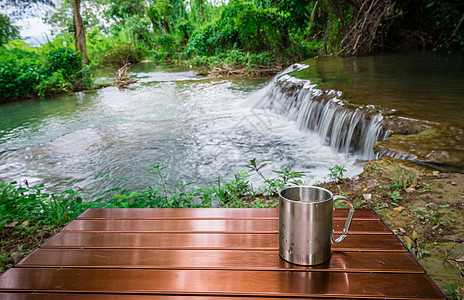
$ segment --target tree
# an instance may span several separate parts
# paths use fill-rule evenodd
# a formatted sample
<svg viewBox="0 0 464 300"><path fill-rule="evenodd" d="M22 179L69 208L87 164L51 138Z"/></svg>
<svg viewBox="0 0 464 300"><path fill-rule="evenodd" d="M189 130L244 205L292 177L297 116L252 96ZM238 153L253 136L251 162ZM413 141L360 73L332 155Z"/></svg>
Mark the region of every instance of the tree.
<svg viewBox="0 0 464 300"><path fill-rule="evenodd" d="M117 21L124 22L126 17L131 16L137 16L141 18L145 15L146 7L145 1L141 0L112 0L107 2L109 6L105 13L105 14Z"/></svg>
<svg viewBox="0 0 464 300"><path fill-rule="evenodd" d="M85 30L80 12L80 4L81 0L73 0L74 16L75 37L76 45L76 50L80 51L82 53L84 60L84 61L87 65L89 62L87 55L86 44L85 34Z"/></svg>
<svg viewBox="0 0 464 300"><path fill-rule="evenodd" d="M54 6L53 0L0 0L0 10L4 12L4 14L10 16L8 17L17 18L24 15L36 15L40 10L36 7L41 5L50 6Z"/></svg>
<svg viewBox="0 0 464 300"><path fill-rule="evenodd" d="M11 24L11 20L6 16L0 14L0 46L1 46L7 42L14 39L19 38L19 31L18 27Z"/></svg>
<svg viewBox="0 0 464 300"><path fill-rule="evenodd" d="M52 34L57 34L64 31L75 36L74 19L74 14L73 1L67 0L62 2L52 11L48 11L43 19L44 22L52 26ZM86 32L95 26L99 26L105 31L104 25L110 22L104 12L105 4L93 1L81 1L80 10L81 15L84 26L86 28Z"/></svg>

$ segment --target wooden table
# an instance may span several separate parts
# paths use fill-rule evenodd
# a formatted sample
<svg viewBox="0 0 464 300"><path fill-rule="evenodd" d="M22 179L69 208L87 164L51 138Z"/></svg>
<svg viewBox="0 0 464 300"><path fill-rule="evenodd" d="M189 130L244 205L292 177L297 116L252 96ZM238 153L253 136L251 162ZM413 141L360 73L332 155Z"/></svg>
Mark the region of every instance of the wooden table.
<svg viewBox="0 0 464 300"><path fill-rule="evenodd" d="M404 246L373 210L356 210L349 236L342 243L333 245L331 260L323 265L308 267L293 265L281 260L278 254L278 209L89 209L44 244L13 267L0 276L0 299L186 299L226 300L239 296L243 299L286 299L299 297L306 298L446 298ZM336 232L342 229L347 211L338 208L335 212L335 224Z"/></svg>

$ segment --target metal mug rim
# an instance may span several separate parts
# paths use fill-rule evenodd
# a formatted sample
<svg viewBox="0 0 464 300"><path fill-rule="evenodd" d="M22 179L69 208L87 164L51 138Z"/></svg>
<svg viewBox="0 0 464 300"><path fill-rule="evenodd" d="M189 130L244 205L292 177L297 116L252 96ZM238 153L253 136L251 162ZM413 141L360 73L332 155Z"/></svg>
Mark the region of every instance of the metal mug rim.
<svg viewBox="0 0 464 300"><path fill-rule="evenodd" d="M298 203L308 205L323 203L330 201L334 197L332 192L324 188L318 187L316 186L304 185L302 186L295 186L289 187L279 190L278 194L280 198L285 199L283 200L289 201L294 203ZM321 190L328 193L330 197L327 199L320 201L314 202L310 202L294 200L288 198L283 196L282 193L283 191L293 189L299 189L301 188L308 188Z"/></svg>

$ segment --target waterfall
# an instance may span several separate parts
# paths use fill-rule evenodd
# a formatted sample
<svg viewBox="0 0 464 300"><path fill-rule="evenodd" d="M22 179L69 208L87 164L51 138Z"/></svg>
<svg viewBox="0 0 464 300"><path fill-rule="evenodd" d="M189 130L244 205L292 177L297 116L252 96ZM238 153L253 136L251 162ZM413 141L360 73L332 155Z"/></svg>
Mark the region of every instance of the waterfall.
<svg viewBox="0 0 464 300"><path fill-rule="evenodd" d="M341 99L341 92L331 90L325 91L318 89L308 80L301 80L285 74L296 69L301 69L301 64L290 68L275 77L265 90L259 102L255 104L254 108L266 109L278 114L283 115L290 120L295 121L299 130L310 130L318 133L324 144L348 156L355 155L364 160L368 160L378 157L372 150L375 143L388 137L388 132L382 128L383 117L381 112L372 105L362 106L353 105Z"/></svg>

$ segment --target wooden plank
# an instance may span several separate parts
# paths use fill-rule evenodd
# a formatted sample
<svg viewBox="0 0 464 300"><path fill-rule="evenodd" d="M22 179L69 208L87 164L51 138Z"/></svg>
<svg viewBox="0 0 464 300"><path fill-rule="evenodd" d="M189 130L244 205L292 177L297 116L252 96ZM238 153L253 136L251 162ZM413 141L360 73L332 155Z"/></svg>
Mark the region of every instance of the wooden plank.
<svg viewBox="0 0 464 300"><path fill-rule="evenodd" d="M60 232L43 244L42 248L113 248L130 249L134 248L161 249L218 249L241 250L278 250L278 234L210 234L192 233L188 234L184 233L116 233L86 232L78 233L72 232L66 233ZM341 243L332 245L332 249L338 251L407 251L403 245L395 235L350 235Z"/></svg>
<svg viewBox="0 0 464 300"><path fill-rule="evenodd" d="M155 232L188 233L192 232L201 233L278 233L278 219L231 220L227 219L221 220L185 220L181 219L153 220L147 219L141 220L105 219L79 219L72 222L63 229L62 232L74 232L78 231L95 232ZM357 220L351 224L349 234L392 234L391 230L380 220ZM340 235L346 220L334 220L334 230Z"/></svg>
<svg viewBox="0 0 464 300"><path fill-rule="evenodd" d="M77 294L51 293L29 293L25 292L21 293L0 293L0 299L5 300L78 300L153 300L237 300L237 297L233 296L228 297L226 296L217 297L201 296L183 296L175 295L177 296L167 295L142 295L100 294L86 294L81 293ZM295 298L291 298L259 297L260 298L252 297L240 297L239 300L295 300ZM325 299L323 298L310 298L313 299Z"/></svg>
<svg viewBox="0 0 464 300"><path fill-rule="evenodd" d="M379 298L438 298L443 297L441 293L426 274L357 273L332 272L244 271L198 270L164 270L142 269L92 269L42 268L12 268L0 277L0 291L80 292L144 294L197 295L213 296L228 295L240 295L252 297L261 296L305 297L309 296L320 297L333 297L356 298L364 297Z"/></svg>
<svg viewBox="0 0 464 300"><path fill-rule="evenodd" d="M151 250L129 249L38 249L19 262L15 267L57 267L92 268L143 268L166 269L197 269L244 270L292 271L375 272L418 273L424 273L424 271L412 256L407 252L334 252L329 262L313 267L294 265L286 262L279 257L278 251L257 251L207 250Z"/></svg>
<svg viewBox="0 0 464 300"><path fill-rule="evenodd" d="M77 219L238 219L278 219L278 208L271 208L267 209L263 208L249 209L251 208L131 208L127 209L119 208L112 209L104 208L94 208L86 210ZM380 219L372 209L356 209L354 216L354 220L371 220ZM335 219L345 219L349 209L335 209L334 216Z"/></svg>

